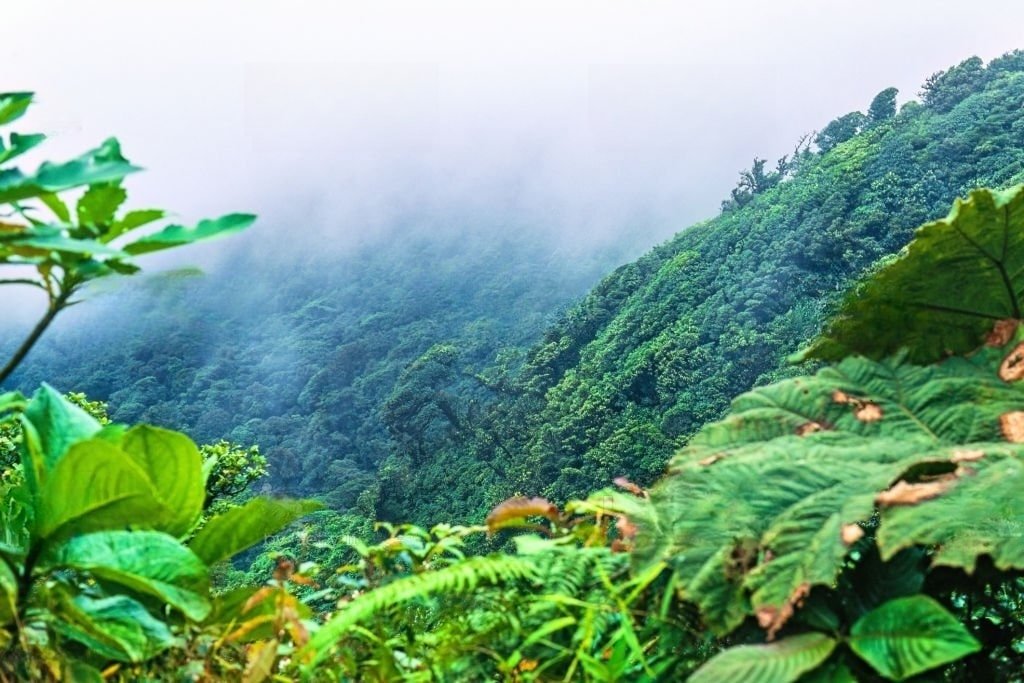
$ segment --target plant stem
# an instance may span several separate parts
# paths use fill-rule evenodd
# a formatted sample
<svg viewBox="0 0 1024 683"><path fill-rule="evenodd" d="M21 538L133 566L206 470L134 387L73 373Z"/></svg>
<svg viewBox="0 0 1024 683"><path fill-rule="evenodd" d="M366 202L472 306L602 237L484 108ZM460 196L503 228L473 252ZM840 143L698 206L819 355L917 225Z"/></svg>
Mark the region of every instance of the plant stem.
<svg viewBox="0 0 1024 683"><path fill-rule="evenodd" d="M0 371L0 386L4 383L24 359L60 311L65 307L70 296L70 292L61 291L49 304L46 312L12 356Z"/></svg>

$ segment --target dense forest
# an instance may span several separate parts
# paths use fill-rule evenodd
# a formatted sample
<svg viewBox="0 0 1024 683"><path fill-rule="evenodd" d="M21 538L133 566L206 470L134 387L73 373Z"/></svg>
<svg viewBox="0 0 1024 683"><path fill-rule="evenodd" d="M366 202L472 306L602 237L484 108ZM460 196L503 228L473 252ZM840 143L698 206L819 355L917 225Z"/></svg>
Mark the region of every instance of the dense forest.
<svg viewBox="0 0 1024 683"><path fill-rule="evenodd" d="M60 314L66 322L37 345L34 331L0 374L0 454L4 466L0 583L4 679L163 679L180 670L191 680L597 680L790 681L1019 679L1024 634L1021 381L1024 233L1024 51L985 63L974 57L927 79L919 100L898 107L893 87L799 141L773 168L756 156L715 218L691 227L585 289L633 248L632 235L603 251L566 255L527 230L501 240L457 229L269 266L252 251L238 251L229 273L137 275L147 254L241 231L254 219L241 213L137 236L164 213L124 210L123 180L135 171L113 139L73 161L26 174L9 163L43 137L11 133L0 152L0 200L12 209L0 227L0 264L16 268L4 287L37 287L49 301L39 334ZM130 277L132 292L95 298L91 312L63 314L91 285ZM29 93L0 95L0 123L16 122L32 101ZM65 192L87 187L73 204Z"/></svg>

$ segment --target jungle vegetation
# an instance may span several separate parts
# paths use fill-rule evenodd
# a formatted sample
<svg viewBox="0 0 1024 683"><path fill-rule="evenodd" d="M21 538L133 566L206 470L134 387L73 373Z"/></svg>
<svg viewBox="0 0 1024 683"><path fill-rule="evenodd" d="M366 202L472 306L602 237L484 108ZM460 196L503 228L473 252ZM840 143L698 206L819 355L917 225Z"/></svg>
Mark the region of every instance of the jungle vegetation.
<svg viewBox="0 0 1024 683"><path fill-rule="evenodd" d="M7 679L136 680L661 680L726 681L1019 680L1024 664L1023 544L1024 342L1021 309L1024 278L1024 53L1012 53L987 64L973 58L928 79L920 99L897 110L892 89L806 138L770 172L757 157L716 218L692 227L610 275L538 337L472 335L483 323L504 334L515 327L515 307L475 320L473 305L431 327L401 298L360 322L390 339L388 363L370 341L330 335L327 321L368 315L366 308L342 313L320 298L287 328L317 327L322 373L289 374L283 357L262 357L273 381L301 384L306 407L332 391L375 436L376 453L336 468L328 455L277 452L291 422L307 421L335 445L360 438L327 415L290 413L271 451L261 438L270 418L250 420L242 432L211 422L202 447L169 426L190 426L164 393L202 368L208 386L230 391L232 362L211 368L201 349L176 366L138 342L112 355L152 372L149 392L80 386L73 377L118 383L130 371L84 344L59 359L36 341L93 279L135 275L144 254L242 230L253 218L238 213L190 226L163 225L160 210L122 210L130 165L112 140L72 161L25 174L10 162L43 137L10 133L0 152L0 202L8 209L0 234L3 287L36 287L48 300L40 322L12 352L0 401L4 504L0 518L1 676ZM15 122L32 101L27 92L0 95L0 125ZM327 502L252 495L267 465L273 491L317 494ZM23 393L16 389L49 373L82 394L63 395L47 384ZM258 402L275 388L252 385L216 400ZM162 426L121 424L118 401L145 415ZM368 278L360 298L380 303L391 291ZM525 286L523 301L552 301ZM360 347L368 364L345 365ZM196 421L219 406L194 406ZM181 289L168 285L164 312ZM251 549L284 527L290 532Z"/></svg>

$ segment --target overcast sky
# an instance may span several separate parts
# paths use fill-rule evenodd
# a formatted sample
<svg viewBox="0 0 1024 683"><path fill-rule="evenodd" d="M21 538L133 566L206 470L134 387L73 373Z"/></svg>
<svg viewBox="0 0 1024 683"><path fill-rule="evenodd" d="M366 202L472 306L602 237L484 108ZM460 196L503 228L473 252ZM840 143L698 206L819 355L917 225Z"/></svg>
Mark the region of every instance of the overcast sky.
<svg viewBox="0 0 1024 683"><path fill-rule="evenodd" d="M20 127L52 134L46 157L68 156L116 133L129 157L149 170L129 183L135 205L171 206L188 219L235 210L252 210L264 216L256 232L286 234L290 243L305 232L325 232L339 245L397 222L424 223L472 214L482 223L537 225L575 241L642 226L658 241L695 220L711 216L754 154L774 159L790 150L797 138L849 110L865 110L873 95L889 85L901 89L900 101L913 97L928 74L976 54L988 59L1024 44L1024 2L927 0L647 2L326 1L0 0L6 27L0 46L0 89L34 89L38 103Z"/></svg>

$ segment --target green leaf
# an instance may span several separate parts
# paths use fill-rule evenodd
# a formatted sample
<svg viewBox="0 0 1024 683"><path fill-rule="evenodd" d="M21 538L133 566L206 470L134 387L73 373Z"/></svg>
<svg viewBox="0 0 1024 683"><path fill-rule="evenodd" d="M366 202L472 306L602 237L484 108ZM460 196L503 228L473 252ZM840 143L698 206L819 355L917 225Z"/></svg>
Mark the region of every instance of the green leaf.
<svg viewBox="0 0 1024 683"><path fill-rule="evenodd" d="M54 215L58 220L64 223L69 223L71 219L70 212L64 201L56 193L41 193L38 198Z"/></svg>
<svg viewBox="0 0 1024 683"><path fill-rule="evenodd" d="M18 590L17 579L6 561L0 560L0 626L5 625L13 621L17 612L16 605L16 598Z"/></svg>
<svg viewBox="0 0 1024 683"><path fill-rule="evenodd" d="M1000 566L1024 567L1024 510L1016 493L1024 485L1020 472L1024 446L1007 442L1000 428L1001 417L1024 406L1024 386L999 379L997 368L1016 343L1013 339L1006 346L987 348L967 358L955 358L933 366L915 366L898 357L878 362L855 356L815 375L765 386L735 399L731 415L702 429L671 462L669 476L652 489L653 519L640 519L634 561L639 569L664 561L674 570L681 597L700 606L710 628L726 634L753 613L769 631L781 628L813 585L832 586L850 549L843 529L869 519L876 510L876 497L902 478L916 482L914 472L922 468L945 478L934 495L914 505L895 505L882 509L879 543L886 558L911 545L942 544L935 560L969 568L979 554L993 554ZM974 453L981 460L957 465L964 453Z"/></svg>
<svg viewBox="0 0 1024 683"><path fill-rule="evenodd" d="M193 227L187 227L179 225L169 225L158 232L124 246L124 251L132 255L136 255L175 247L217 237L225 236L242 230L250 226L256 219L255 215L245 214L230 214L216 219L203 220Z"/></svg>
<svg viewBox="0 0 1024 683"><path fill-rule="evenodd" d="M0 93L0 125L5 125L10 123L22 116L32 101L35 93L29 92L10 92L8 93Z"/></svg>
<svg viewBox="0 0 1024 683"><path fill-rule="evenodd" d="M23 441L20 447L26 480L31 491L37 492L48 471L53 468L72 444L90 437L100 430L101 426L92 416L70 402L46 383L33 396L22 416Z"/></svg>
<svg viewBox="0 0 1024 683"><path fill-rule="evenodd" d="M882 511L877 541L884 558L889 558L903 549L915 546L934 547L932 565L957 567L973 573L979 556L989 556L999 570L1024 569L1024 470L1024 462L1017 447L983 447L984 458L970 464L964 475L953 480L942 494L913 505L892 506Z"/></svg>
<svg viewBox="0 0 1024 683"><path fill-rule="evenodd" d="M121 219L114 221L109 230L98 238L103 242L108 242L126 233L156 221L164 217L166 213L162 210L156 209L147 209L143 210L136 210L127 212Z"/></svg>
<svg viewBox="0 0 1024 683"><path fill-rule="evenodd" d="M46 136L42 134L34 134L24 135L16 133L11 133L9 140L9 144L5 148L1 137L0 140L0 164L4 163L32 149L45 140Z"/></svg>
<svg viewBox="0 0 1024 683"><path fill-rule="evenodd" d="M94 599L84 595L79 595L72 599L65 599L58 610L61 618L54 621L55 628L62 635L83 644L91 651L106 659L125 662L141 662L153 657L174 644L174 637L166 624L152 616L139 602L123 595Z"/></svg>
<svg viewBox="0 0 1024 683"><path fill-rule="evenodd" d="M800 357L835 360L857 352L876 358L907 348L912 361L927 362L977 349L997 320L1022 318L1020 297L1024 290L1024 185L1000 192L983 189L973 191L967 200L958 200L947 218L921 226L911 244L896 258L889 261L848 296L838 316Z"/></svg>
<svg viewBox="0 0 1024 683"><path fill-rule="evenodd" d="M37 502L36 535L45 539L57 534L63 535L108 529L121 529L137 523L145 524L167 517L171 512L162 505L145 471L130 457L106 441L98 439L91 439L74 445L58 463L46 479Z"/></svg>
<svg viewBox="0 0 1024 683"><path fill-rule="evenodd" d="M745 683L786 683L797 680L801 675L816 668L828 658L836 646L836 641L827 635L819 633L805 633L762 645L744 645L730 648L713 657L689 678L689 683L732 683L741 681Z"/></svg>
<svg viewBox="0 0 1024 683"><path fill-rule="evenodd" d="M303 516L324 507L316 501L304 500L270 499L260 497L251 500L241 507L234 508L209 520L190 543L190 547L208 566L221 561L263 540Z"/></svg>
<svg viewBox="0 0 1024 683"><path fill-rule="evenodd" d="M0 239L0 244L18 247L24 247L77 254L83 254L127 258L128 254L119 250L112 248L96 240L72 238L67 236L64 228L49 226L35 226L17 235L13 235L4 239Z"/></svg>
<svg viewBox="0 0 1024 683"><path fill-rule="evenodd" d="M129 174L141 170L127 162L121 154L119 145L116 139L108 139L99 147L89 151L70 161L62 163L44 162L34 176L26 176L16 169L10 169L0 174L0 204L16 202L50 193L54 193L86 185L119 181Z"/></svg>
<svg viewBox="0 0 1024 683"><path fill-rule="evenodd" d="M962 625L937 602L928 596L919 595L893 600L870 612L855 623L851 630L849 641L851 649L881 674L892 680L903 680L917 674L954 661L980 650L981 646Z"/></svg>
<svg viewBox="0 0 1024 683"><path fill-rule="evenodd" d="M44 556L41 568L48 569L68 568L88 572L96 578L115 583L136 592L153 596L180 610L192 620L201 620L209 613L210 607L207 597L209 586L206 566L194 553L167 534L153 531L103 531L74 537L57 546Z"/></svg>
<svg viewBox="0 0 1024 683"><path fill-rule="evenodd" d="M167 510L167 515L158 522L152 522L153 528L180 537L190 531L198 520L203 508L205 492L202 470L202 458L196 445L186 435L155 427L142 425L130 429L125 435L120 447L145 471L154 488L156 496Z"/></svg>
<svg viewBox="0 0 1024 683"><path fill-rule="evenodd" d="M98 184L90 186L77 203L76 207L79 223L83 225L92 225L97 226L111 223L117 210L123 203L127 197L126 191L117 184Z"/></svg>

